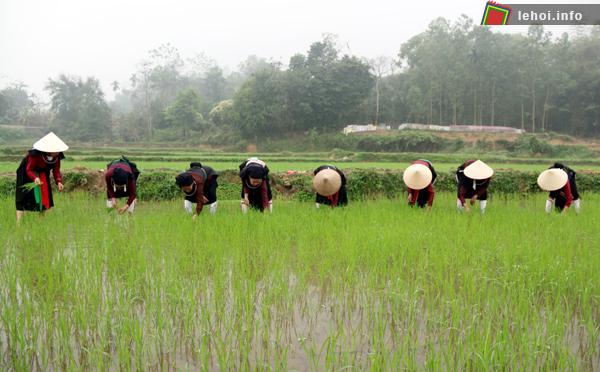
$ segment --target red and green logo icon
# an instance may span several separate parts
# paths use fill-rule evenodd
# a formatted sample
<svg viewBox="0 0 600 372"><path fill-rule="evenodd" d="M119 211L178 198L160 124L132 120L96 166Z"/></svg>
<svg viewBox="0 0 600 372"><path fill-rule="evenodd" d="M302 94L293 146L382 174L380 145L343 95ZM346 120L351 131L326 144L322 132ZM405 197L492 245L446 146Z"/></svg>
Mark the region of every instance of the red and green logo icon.
<svg viewBox="0 0 600 372"><path fill-rule="evenodd" d="M508 24L512 10L509 6L498 4L492 1L488 1L485 7L482 21L481 25L504 25Z"/></svg>

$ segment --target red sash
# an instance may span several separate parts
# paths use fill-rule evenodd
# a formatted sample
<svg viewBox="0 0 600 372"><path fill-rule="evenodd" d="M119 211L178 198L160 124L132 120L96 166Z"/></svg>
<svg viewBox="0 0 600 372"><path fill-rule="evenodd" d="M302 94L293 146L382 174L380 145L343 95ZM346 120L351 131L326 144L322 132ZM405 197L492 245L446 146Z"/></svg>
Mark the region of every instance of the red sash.
<svg viewBox="0 0 600 372"><path fill-rule="evenodd" d="M41 187L42 203L42 204L45 208L46 209L50 209L49 190L48 188L50 187L49 183L46 178L46 174L42 171L39 175L39 177L42 183Z"/></svg>
<svg viewBox="0 0 600 372"><path fill-rule="evenodd" d="M333 207L337 206L338 202L339 194L339 192L336 192L335 194L328 196L327 195L327 199L331 202L331 207Z"/></svg>

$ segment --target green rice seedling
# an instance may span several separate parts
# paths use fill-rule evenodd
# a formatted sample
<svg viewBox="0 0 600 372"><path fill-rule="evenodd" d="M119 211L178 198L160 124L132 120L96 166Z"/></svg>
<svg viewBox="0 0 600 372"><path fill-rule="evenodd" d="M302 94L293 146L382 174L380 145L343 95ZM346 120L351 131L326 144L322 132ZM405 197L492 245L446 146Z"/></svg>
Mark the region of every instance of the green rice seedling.
<svg viewBox="0 0 600 372"><path fill-rule="evenodd" d="M39 186L35 182L31 182L25 184L20 187L27 192L32 192L33 190L36 203L39 205L39 209L40 211L43 209L42 202L41 190Z"/></svg>
<svg viewBox="0 0 600 372"><path fill-rule="evenodd" d="M31 183L27 183L21 186L22 189L26 191L31 191L38 187L38 185L34 182L29 182Z"/></svg>
<svg viewBox="0 0 600 372"><path fill-rule="evenodd" d="M59 197L59 203L42 220L26 214L19 229L14 228L14 200L0 199L0 341L0 366L1 370L96 369L172 369L191 370L230 369L240 370L399 369L496 370L500 369L595 370L599 364L600 234L597 228L599 195L585 195L582 214L545 214L543 194L524 199L491 197L486 215L456 213L454 195L438 193L431 213L407 207L404 200L352 201L348 208L315 210L312 203L276 201L274 214L240 213L239 202L222 200L217 215L203 214L193 222L177 202L141 202L133 218L93 212L104 209L104 200L77 193Z"/></svg>

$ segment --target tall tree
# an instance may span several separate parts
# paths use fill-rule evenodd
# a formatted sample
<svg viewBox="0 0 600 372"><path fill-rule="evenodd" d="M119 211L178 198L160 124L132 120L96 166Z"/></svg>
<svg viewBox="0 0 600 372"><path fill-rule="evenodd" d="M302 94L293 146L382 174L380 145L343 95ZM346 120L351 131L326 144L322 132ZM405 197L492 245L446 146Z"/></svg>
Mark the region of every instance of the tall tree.
<svg viewBox="0 0 600 372"><path fill-rule="evenodd" d="M201 98L193 90L189 89L180 93L172 104L166 108L165 113L166 121L174 128L181 130L182 138L187 138L190 130L201 130L205 125L205 121L201 112L203 105Z"/></svg>
<svg viewBox="0 0 600 372"><path fill-rule="evenodd" d="M28 117L35 106L35 103L31 95L27 92L25 84L17 83L0 90L0 122L13 125L18 124L25 125Z"/></svg>
<svg viewBox="0 0 600 372"><path fill-rule="evenodd" d="M368 62L370 66L372 75L374 76L375 80L374 92L375 96L375 108L374 121L375 125L379 125L380 113L380 99L382 88L382 81L385 76L391 73L393 69L393 63L390 57L384 56L380 56L369 60Z"/></svg>
<svg viewBox="0 0 600 372"><path fill-rule="evenodd" d="M53 125L61 129L71 138L85 141L101 139L110 139L112 135L110 108L106 102L98 80L89 76L85 81L80 78L61 75L56 80L50 79L46 87L51 99L51 109L54 115Z"/></svg>
<svg viewBox="0 0 600 372"><path fill-rule="evenodd" d="M162 114L169 103L174 100L178 93L182 90L185 85L185 81L182 77L181 73L184 63L177 49L169 44L163 44L156 48L149 51L148 57L140 63L136 72L129 78L133 88L132 94L134 106L144 113L147 131L146 138L152 138L155 127L165 127Z"/></svg>

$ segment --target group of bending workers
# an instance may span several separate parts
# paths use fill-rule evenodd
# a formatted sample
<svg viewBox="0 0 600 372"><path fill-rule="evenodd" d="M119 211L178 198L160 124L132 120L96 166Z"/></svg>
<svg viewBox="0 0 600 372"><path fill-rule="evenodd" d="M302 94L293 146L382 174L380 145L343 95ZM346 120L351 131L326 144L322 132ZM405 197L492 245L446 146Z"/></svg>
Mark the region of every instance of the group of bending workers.
<svg viewBox="0 0 600 372"><path fill-rule="evenodd" d="M68 146L52 132L36 142L20 164L16 176L16 213L18 222L26 211L44 212L54 206L50 183L50 172L54 177L59 192L63 190L60 165ZM217 213L217 184L218 173L212 168L193 161L188 170L177 175L174 181L184 194L184 208L196 218L207 204L210 213ZM140 173L135 163L124 157L107 164L105 175L107 194L107 207L117 209L120 214L134 212L137 196L137 180ZM459 166L456 172L457 194L457 209L468 212L478 200L481 214L486 211L489 184L495 171L481 160L469 160ZM265 162L257 158L250 158L239 165L241 184L241 210L245 213L250 209L274 211L269 177L269 169ZM537 182L541 189L549 192L545 210L550 213L553 206L564 213L573 205L576 211L580 211L580 200L576 184L575 171L560 163L556 163L539 175ZM404 171L403 180L408 189L408 205L431 208L435 197L434 187L437 175L433 165L428 160L416 160ZM313 185L316 192L316 207L323 205L334 207L348 205L345 174L333 165L323 165L314 170ZM119 198L126 198L125 204L120 208L118 202Z"/></svg>
<svg viewBox="0 0 600 372"><path fill-rule="evenodd" d="M469 160L458 166L455 176L457 187L457 210L469 212L471 207L478 201L481 214L485 212L487 205L488 189L494 170L481 160ZM578 214L581 207L581 200L576 186L575 171L567 166L560 163L554 163L550 168L542 172L538 177L537 182L541 189L549 192L545 209L549 213L554 205L557 210L566 213L572 204ZM408 202L412 207L416 204L422 208L431 208L434 200L434 186L437 176L433 165L428 160L416 160L404 171L403 179L408 189Z"/></svg>
<svg viewBox="0 0 600 372"><path fill-rule="evenodd" d="M216 193L218 173L211 168L200 163L191 163L189 169L176 176L175 181L185 195L184 207L189 213L193 213L194 217L200 214L204 205L208 205L211 213L217 213L217 197ZM243 213L247 213L250 208L263 212L267 210L272 213L273 209L272 194L269 177L269 169L265 162L257 158L249 158L239 166L239 176L242 184L240 196L241 200L240 205ZM321 205L338 206L346 205L348 201L346 189L346 177L337 167L325 165L317 168L314 172L313 184L317 193L316 200L317 208ZM192 206L196 203L195 212Z"/></svg>

